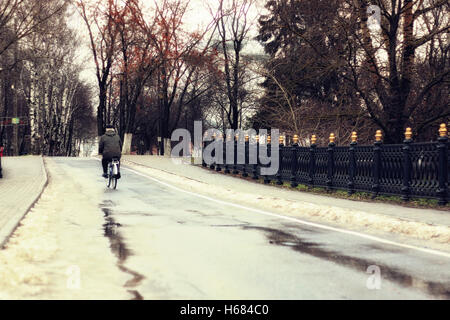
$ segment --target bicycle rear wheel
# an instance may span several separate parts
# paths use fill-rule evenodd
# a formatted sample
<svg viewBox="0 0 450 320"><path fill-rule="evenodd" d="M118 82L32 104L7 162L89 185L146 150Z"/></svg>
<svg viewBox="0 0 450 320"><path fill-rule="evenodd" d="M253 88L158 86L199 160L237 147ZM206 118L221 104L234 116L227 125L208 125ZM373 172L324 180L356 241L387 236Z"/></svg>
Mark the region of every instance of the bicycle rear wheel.
<svg viewBox="0 0 450 320"><path fill-rule="evenodd" d="M112 167L110 162L108 165L107 176L108 174L107 183L107 188L110 188L112 184L113 175L112 174Z"/></svg>
<svg viewBox="0 0 450 320"><path fill-rule="evenodd" d="M112 178L112 185L113 189L116 189L117 187L117 179L114 175Z"/></svg>

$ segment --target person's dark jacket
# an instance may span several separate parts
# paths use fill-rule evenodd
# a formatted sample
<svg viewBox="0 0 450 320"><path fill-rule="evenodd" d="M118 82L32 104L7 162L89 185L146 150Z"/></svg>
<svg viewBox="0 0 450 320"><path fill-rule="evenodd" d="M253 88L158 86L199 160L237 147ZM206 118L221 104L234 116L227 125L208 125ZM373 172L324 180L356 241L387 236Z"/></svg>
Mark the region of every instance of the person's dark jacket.
<svg viewBox="0 0 450 320"><path fill-rule="evenodd" d="M99 154L103 154L103 158L107 158L111 159L116 157L117 158L121 158L122 144L120 137L116 133L114 130L107 130L105 134L100 138L99 147Z"/></svg>

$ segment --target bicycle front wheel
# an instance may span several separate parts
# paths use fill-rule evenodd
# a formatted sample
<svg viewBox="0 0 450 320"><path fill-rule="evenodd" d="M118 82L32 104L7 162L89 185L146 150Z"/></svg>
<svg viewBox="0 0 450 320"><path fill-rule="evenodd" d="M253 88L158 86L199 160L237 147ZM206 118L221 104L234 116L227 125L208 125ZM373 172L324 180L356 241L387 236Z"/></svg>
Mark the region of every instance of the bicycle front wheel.
<svg viewBox="0 0 450 320"><path fill-rule="evenodd" d="M112 184L112 179L113 175L112 174L112 167L110 163L108 165L107 173L108 171L107 186L109 188L110 188Z"/></svg>
<svg viewBox="0 0 450 320"><path fill-rule="evenodd" d="M113 179L111 174L108 174L107 183L107 187L110 188L112 184L112 179Z"/></svg>

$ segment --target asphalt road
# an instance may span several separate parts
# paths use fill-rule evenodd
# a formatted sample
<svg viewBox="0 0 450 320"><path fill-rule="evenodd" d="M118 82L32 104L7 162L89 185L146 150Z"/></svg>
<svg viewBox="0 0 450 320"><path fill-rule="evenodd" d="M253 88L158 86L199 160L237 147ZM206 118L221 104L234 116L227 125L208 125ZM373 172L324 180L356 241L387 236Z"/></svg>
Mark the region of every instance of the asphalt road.
<svg viewBox="0 0 450 320"><path fill-rule="evenodd" d="M276 216L264 215L257 212L181 191L138 174L123 165L117 190L107 189L101 174L100 163L95 160L81 161L74 159L55 159L55 163L75 175L80 171L92 173L92 180L85 183L94 183L104 190L102 199L97 200L106 223L102 227L111 244L111 249L117 258L117 267L129 275L130 280L123 285L139 299L369 299L450 299L450 258L434 254L396 246L351 234L319 228Z"/></svg>

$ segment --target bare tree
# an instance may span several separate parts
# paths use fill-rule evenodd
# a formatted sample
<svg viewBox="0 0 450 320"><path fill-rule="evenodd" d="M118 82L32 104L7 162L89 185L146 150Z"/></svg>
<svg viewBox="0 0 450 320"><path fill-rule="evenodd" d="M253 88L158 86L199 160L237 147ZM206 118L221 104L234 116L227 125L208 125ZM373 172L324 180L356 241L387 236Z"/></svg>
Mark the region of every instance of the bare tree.
<svg viewBox="0 0 450 320"><path fill-rule="evenodd" d="M417 111L423 114L424 108L431 110L435 108L441 110L437 113L431 112L430 117L424 119L418 129L423 131L423 125L427 125L450 116L450 110L448 97L443 101L444 105L438 106L430 106L424 105L424 99L430 91L441 86L449 80L450 70L448 60L448 53L449 45L447 40L446 48L438 54L447 58L434 72L428 74L429 78L424 82L420 80L424 75L417 73L420 61L426 61L429 57L422 51L429 47L433 47L447 37L450 24L448 17L448 1L435 0L431 1L415 1L411 0L397 1L376 1L375 5L380 11L380 21L377 32L369 29L368 19L370 14L369 3L365 1L359 0L352 4L357 8L356 12L358 16L356 20L360 25L360 29L351 37L352 45L359 47L359 52L366 57L362 64L348 63L352 74L347 78L358 92L363 101L372 120L385 131L387 142L402 142L405 125L414 123L414 117ZM427 29L423 27L429 20L433 20L433 26ZM383 53L387 58L380 57Z"/></svg>
<svg viewBox="0 0 450 320"><path fill-rule="evenodd" d="M80 14L86 25L89 36L92 54L96 69L96 75L99 92L99 104L97 108L97 128L99 137L104 133L105 125L105 114L109 82L111 81L111 71L116 55L118 36L118 31L116 27L112 13L116 5L114 0L108 0L105 5L105 1L98 0L94 2L89 2L81 0L77 0L76 3Z"/></svg>
<svg viewBox="0 0 450 320"><path fill-rule="evenodd" d="M394 0L390 1L380 0L370 1L364 0L302 1L272 0L266 4L271 13L260 18L260 39L271 56L269 68L277 65L276 80L296 95L298 106L328 103L330 113L338 115L342 106L359 116L358 109L377 127L384 131L386 143L402 142L405 127L410 125L417 134L421 134L438 121L446 121L450 115L448 92L449 69L448 48L448 31L450 26L448 16L449 2L439 0Z"/></svg>
<svg viewBox="0 0 450 320"><path fill-rule="evenodd" d="M189 91L195 83L194 79L197 74L197 70L208 61L210 55L214 55L210 46L214 32L214 23L210 23L202 30L191 32L184 29L182 24L189 2L178 0L173 1L165 0L160 5L156 5L157 17L156 15L157 30L155 40L155 48L157 52L159 63L157 71L157 87L159 102L159 114L160 118L159 125L160 137L169 141L172 132L178 125L185 106L189 104L186 100ZM164 152L164 146L161 147L163 154Z"/></svg>
<svg viewBox="0 0 450 320"><path fill-rule="evenodd" d="M19 41L27 37L38 30L47 22L55 16L61 15L67 8L68 0L54 0L42 2L31 0L5 0L0 2L0 56L13 45Z"/></svg>
<svg viewBox="0 0 450 320"><path fill-rule="evenodd" d="M219 107L220 112L224 114L227 124L233 129L239 128L242 124L242 114L249 100L249 87L246 85L251 81L252 75L249 75L249 65L251 61L245 58L245 54L244 49L246 44L250 39L249 32L254 25L249 16L249 11L255 6L256 0L219 0L217 10L210 6L210 12L215 18L218 34L217 48L220 49L222 61L218 62L223 69L218 80L217 86L219 94L217 97L216 102ZM227 99L226 103L222 99L221 90Z"/></svg>
<svg viewBox="0 0 450 320"><path fill-rule="evenodd" d="M3 103L0 103L0 111L7 120L2 122L1 135L2 142L6 144L8 154L39 153L54 155L65 155L73 153L71 145L78 138L77 134L73 129L80 113L90 114L90 97L86 98L83 106L77 105L75 97L87 90L85 85L79 80L79 72L80 66L73 62L76 58L74 48L78 46L77 37L67 24L68 10L67 1L59 0L47 1L41 8L35 8L36 2L29 2L26 8L26 2L16 2L17 6L15 11L10 11L13 28L9 28L9 35L17 41L7 42L6 46L11 43L0 57L4 71L0 80L1 85L5 89L1 94ZM11 117L19 118L20 124L8 122ZM26 22L29 16L24 13L31 15L41 15ZM19 30L30 30L25 36L23 32ZM88 116L84 125L89 126ZM20 11L25 8L35 11ZM28 27L20 25L29 23ZM31 31L31 25L35 26Z"/></svg>

